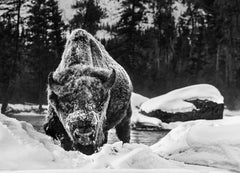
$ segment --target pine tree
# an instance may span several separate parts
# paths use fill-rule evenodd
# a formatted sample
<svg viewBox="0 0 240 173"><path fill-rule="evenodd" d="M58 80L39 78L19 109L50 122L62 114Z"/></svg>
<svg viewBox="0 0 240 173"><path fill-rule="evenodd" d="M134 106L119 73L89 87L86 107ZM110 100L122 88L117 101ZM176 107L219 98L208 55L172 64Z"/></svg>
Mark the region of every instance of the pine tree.
<svg viewBox="0 0 240 173"><path fill-rule="evenodd" d="M3 35L3 37L1 37L2 48L1 59L1 66L3 66L1 70L1 76L4 75L3 79L1 80L2 86L2 104L1 113L5 113L7 106L11 96L11 92L15 78L17 74L18 70L17 70L20 59L20 50L19 52L20 44L20 26L22 23L22 18L20 14L21 8L25 0L3 0L1 1L0 2L0 9L2 13L0 17L1 27L2 25L1 31Z"/></svg>
<svg viewBox="0 0 240 173"><path fill-rule="evenodd" d="M137 70L139 61L141 61L141 55L139 50L137 50L141 48L140 47L141 27L140 23L144 21L145 20L144 16L146 7L144 5L145 1L143 0L126 0L122 1L123 12L122 12L120 20L117 24L117 28L118 36L120 40L120 44L119 51L120 51L118 59L127 70L133 72Z"/></svg>
<svg viewBox="0 0 240 173"><path fill-rule="evenodd" d="M173 50L174 45L174 41L176 37L175 19L173 15L173 13L174 7L173 9L174 0L170 0L164 1L166 0L160 1L157 0L152 2L156 4L155 5L156 11L154 17L154 25L156 30L155 33L156 37L158 40L158 44L160 48L161 52L160 51L160 56L162 56L163 62L163 63L169 65L173 58L174 48ZM159 64L159 59L158 62Z"/></svg>
<svg viewBox="0 0 240 173"><path fill-rule="evenodd" d="M64 44L64 40L62 35L66 27L63 21L62 20L62 12L59 10L58 3L56 0L48 0L46 4L47 7L47 11L49 16L48 20L49 36L49 42L51 51L55 54L56 60L57 61L59 61L62 53L63 51Z"/></svg>
<svg viewBox="0 0 240 173"><path fill-rule="evenodd" d="M70 22L70 29L72 30L77 28L81 28L86 30L93 35L95 35L97 30L99 29L100 21L101 19L105 17L104 9L101 8L97 0L84 0L80 1L76 1L76 3L71 7L76 10L77 10L76 13L73 18Z"/></svg>
<svg viewBox="0 0 240 173"><path fill-rule="evenodd" d="M61 14L58 9L58 3L54 0L36 0L32 3L33 5L29 11L30 15L28 25L28 39L29 43L28 48L29 48L30 66L34 71L36 75L36 78L38 82L38 90L39 108L41 111L45 92L45 86L48 73L54 69L60 60L61 52L63 48L62 30L63 32L63 24L61 20Z"/></svg>

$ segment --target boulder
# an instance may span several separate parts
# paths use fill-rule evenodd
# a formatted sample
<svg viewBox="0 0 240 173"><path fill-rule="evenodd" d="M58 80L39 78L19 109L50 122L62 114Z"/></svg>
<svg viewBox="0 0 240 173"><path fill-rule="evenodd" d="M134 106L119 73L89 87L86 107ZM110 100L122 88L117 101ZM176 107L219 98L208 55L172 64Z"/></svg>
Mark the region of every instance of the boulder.
<svg viewBox="0 0 240 173"><path fill-rule="evenodd" d="M145 115L152 117L156 117L162 121L167 123L179 121L185 121L201 119L213 120L214 119L223 119L223 112L224 108L223 97L218 90L218 89L211 85L205 84L198 84L200 85L195 85L175 90L161 96L151 99L147 101L141 105L140 112Z"/></svg>
<svg viewBox="0 0 240 173"><path fill-rule="evenodd" d="M193 103L196 107L198 109L187 112L182 112L170 113L159 110L156 110L149 113L147 113L143 111L141 111L141 113L148 116L157 118L161 120L162 122L171 123L169 122L183 121L187 121L201 119L213 120L214 119L222 119L223 117L224 104L218 104L214 102L206 100L202 100L196 99L197 100L192 100L187 102Z"/></svg>

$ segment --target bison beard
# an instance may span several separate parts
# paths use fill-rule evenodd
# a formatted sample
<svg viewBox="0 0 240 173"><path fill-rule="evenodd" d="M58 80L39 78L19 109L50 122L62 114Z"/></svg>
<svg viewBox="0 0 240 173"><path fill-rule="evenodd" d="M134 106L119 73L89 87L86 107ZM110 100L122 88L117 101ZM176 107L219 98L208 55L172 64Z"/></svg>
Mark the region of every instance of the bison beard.
<svg viewBox="0 0 240 173"><path fill-rule="evenodd" d="M97 149L92 145L84 146L77 143L73 143L73 142L69 137L62 124L57 116L54 116L49 119L49 121L44 126L45 133L53 138L53 139L61 141L60 142L62 147L67 151L72 150L76 150L80 151L85 154L89 155L93 153Z"/></svg>
<svg viewBox="0 0 240 173"><path fill-rule="evenodd" d="M66 150L77 150L87 154L91 154L97 151L103 144L107 142L108 130L115 127L118 138L124 142L129 142L130 138L130 123L131 111L130 100L132 88L130 79L124 69L112 59L101 44L92 36L84 30L79 29L73 32L67 42L62 58L62 60L55 72L49 74L48 85L48 121L44 127L45 132L54 139L60 141L62 147Z"/></svg>

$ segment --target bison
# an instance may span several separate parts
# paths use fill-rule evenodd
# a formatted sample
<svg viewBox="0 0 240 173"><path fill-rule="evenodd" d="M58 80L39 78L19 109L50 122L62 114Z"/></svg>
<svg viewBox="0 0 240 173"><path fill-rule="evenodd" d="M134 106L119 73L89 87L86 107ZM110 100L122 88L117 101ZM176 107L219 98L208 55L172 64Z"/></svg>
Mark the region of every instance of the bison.
<svg viewBox="0 0 240 173"><path fill-rule="evenodd" d="M53 138L60 141L62 147L66 150L77 150L86 154L91 154L97 151L103 144L107 142L108 130L115 127L118 138L125 143L129 142L130 138L130 120L132 112L130 100L132 89L131 81L127 73L107 52L102 44L86 31L81 29L77 29L72 32L66 43L60 64L55 71L50 73L48 77L48 115L47 122L44 127L45 132Z"/></svg>

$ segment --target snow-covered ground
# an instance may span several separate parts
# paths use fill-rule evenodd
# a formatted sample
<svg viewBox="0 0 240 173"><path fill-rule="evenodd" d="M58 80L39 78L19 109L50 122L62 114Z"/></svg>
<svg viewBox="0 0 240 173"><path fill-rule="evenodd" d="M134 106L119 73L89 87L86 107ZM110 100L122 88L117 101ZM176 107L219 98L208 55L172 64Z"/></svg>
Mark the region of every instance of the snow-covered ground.
<svg viewBox="0 0 240 173"><path fill-rule="evenodd" d="M235 117L229 117L222 120L213 120L209 121L205 120L200 120L188 122L184 123L171 131L170 133L157 143L151 147L154 152L165 158L191 164L208 166L222 168L236 171L240 171L240 115Z"/></svg>
<svg viewBox="0 0 240 173"><path fill-rule="evenodd" d="M152 112L156 110L160 110L166 112L172 113L181 112L189 112L197 109L194 104L186 101L197 99L202 100L207 100L218 103L219 104L223 104L223 97L219 91L218 89L211 85L207 84L199 84L197 85L193 85L186 87L174 90L170 92L160 96L151 99L143 103L140 108L142 112L148 113Z"/></svg>
<svg viewBox="0 0 240 173"><path fill-rule="evenodd" d="M68 169L67 172L77 172L73 169L78 169L80 171L90 169L100 169L97 171L103 172L103 169L135 169L134 172L138 169L155 169L154 172L206 172L215 171L226 172L226 170L222 170L211 168L187 165L182 162L178 162L164 159L157 154L159 154L146 145L140 144L122 144L121 142L105 145L98 153L88 156L82 154L76 151L67 152L57 145L48 137L34 130L32 126L25 122L20 122L15 119L9 118L4 115L0 114L0 170L43 170L38 172L54 172L58 169Z"/></svg>
<svg viewBox="0 0 240 173"><path fill-rule="evenodd" d="M21 115L25 113L30 113L28 114L33 116L35 115L37 115L40 114L36 112L39 112L39 106L34 104L30 104L30 103L28 104L8 104L7 111L8 112ZM42 114L46 113L47 107L47 105L43 105L42 107L44 111L43 110ZM1 108L1 103L0 106Z"/></svg>

